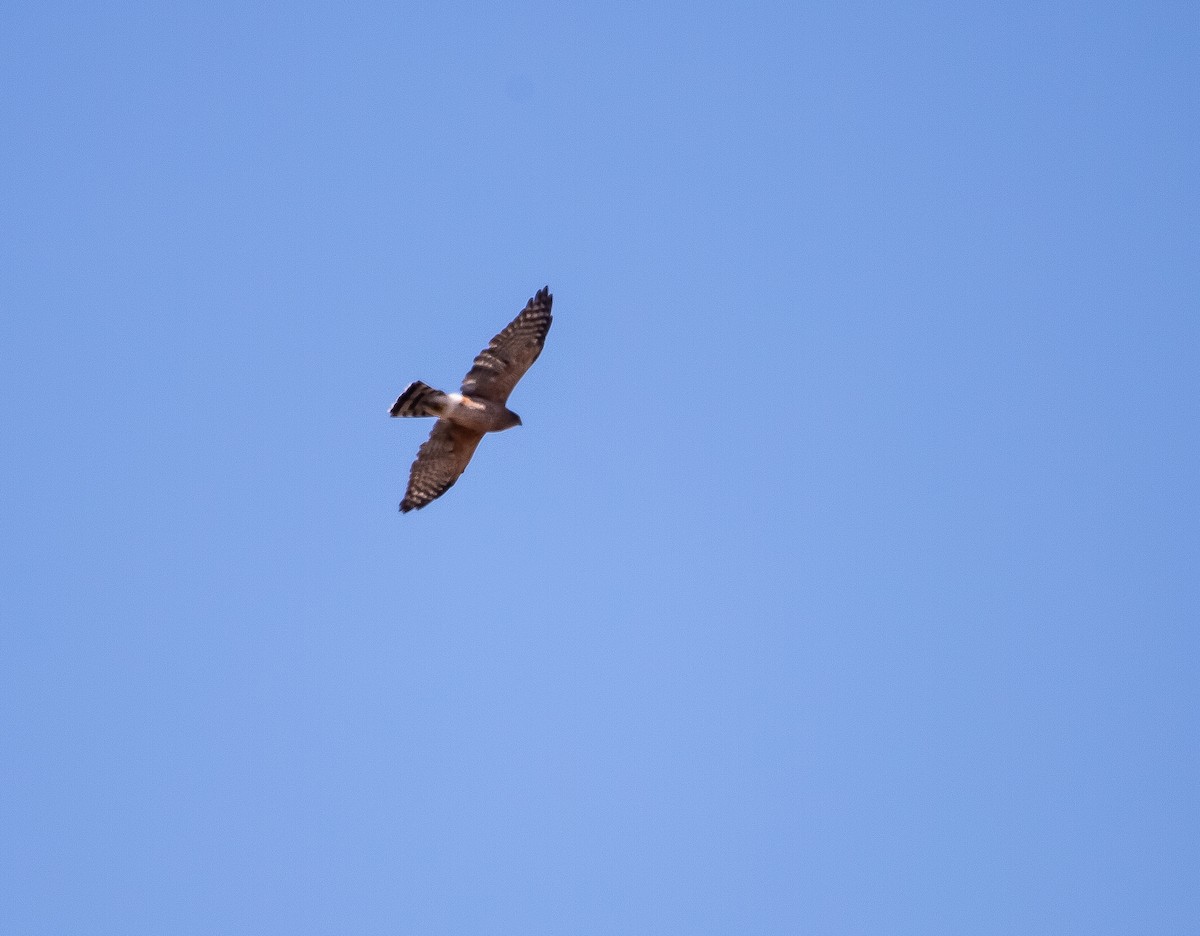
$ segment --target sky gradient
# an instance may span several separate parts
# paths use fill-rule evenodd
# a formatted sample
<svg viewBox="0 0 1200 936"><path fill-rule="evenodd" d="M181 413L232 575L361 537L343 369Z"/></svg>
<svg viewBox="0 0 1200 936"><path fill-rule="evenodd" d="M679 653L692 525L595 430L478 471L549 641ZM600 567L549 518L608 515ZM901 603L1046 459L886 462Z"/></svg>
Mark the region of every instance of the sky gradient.
<svg viewBox="0 0 1200 936"><path fill-rule="evenodd" d="M1200 315L1200 12L1185 3L601 5L31 4L0 9L0 410L6 439L0 449L0 935L405 934L1182 934L1200 918L1200 541ZM510 399L525 426L486 440L456 488L421 512L396 511L425 423L387 419L388 406L412 379L453 390L480 348L546 283L556 297L547 349Z"/></svg>

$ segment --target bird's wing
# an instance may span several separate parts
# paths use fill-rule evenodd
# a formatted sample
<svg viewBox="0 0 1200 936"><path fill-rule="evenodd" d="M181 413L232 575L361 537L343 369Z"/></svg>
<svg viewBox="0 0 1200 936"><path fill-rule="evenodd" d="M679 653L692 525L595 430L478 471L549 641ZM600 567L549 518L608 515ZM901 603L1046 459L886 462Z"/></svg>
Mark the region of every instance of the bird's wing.
<svg viewBox="0 0 1200 936"><path fill-rule="evenodd" d="M407 490L400 507L401 512L418 509L439 497L454 484L465 470L483 434L439 418L426 442L422 444L412 465Z"/></svg>
<svg viewBox="0 0 1200 936"><path fill-rule="evenodd" d="M505 327L475 359L472 367L464 379L460 389L464 394L504 404L516 384L541 353L552 319L551 310L553 298L545 286L529 300L526 306L509 325Z"/></svg>

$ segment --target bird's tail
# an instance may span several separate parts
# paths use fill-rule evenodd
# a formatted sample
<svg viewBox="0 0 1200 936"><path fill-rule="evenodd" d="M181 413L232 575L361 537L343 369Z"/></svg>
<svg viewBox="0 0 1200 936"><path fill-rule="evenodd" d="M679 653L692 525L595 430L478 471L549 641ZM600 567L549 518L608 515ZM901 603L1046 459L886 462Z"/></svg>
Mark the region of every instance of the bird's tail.
<svg viewBox="0 0 1200 936"><path fill-rule="evenodd" d="M409 385L396 401L389 412L392 417L409 417L440 416L445 408L447 395L418 380Z"/></svg>

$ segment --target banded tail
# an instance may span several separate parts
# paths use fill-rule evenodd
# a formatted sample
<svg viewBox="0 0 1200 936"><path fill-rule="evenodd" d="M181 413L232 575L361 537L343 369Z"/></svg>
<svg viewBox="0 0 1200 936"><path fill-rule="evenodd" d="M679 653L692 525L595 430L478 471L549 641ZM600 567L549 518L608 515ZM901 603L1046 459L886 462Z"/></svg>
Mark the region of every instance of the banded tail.
<svg viewBox="0 0 1200 936"><path fill-rule="evenodd" d="M445 409L447 398L446 394L429 386L421 381L415 381L409 385L396 401L389 412L392 417L423 417L428 416L439 417Z"/></svg>

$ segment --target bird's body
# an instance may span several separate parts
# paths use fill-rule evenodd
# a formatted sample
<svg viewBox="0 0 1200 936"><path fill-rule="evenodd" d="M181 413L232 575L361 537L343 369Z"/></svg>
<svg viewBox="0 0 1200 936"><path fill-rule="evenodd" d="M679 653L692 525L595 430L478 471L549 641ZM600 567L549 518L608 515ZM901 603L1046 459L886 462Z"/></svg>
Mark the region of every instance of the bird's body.
<svg viewBox="0 0 1200 936"><path fill-rule="evenodd" d="M495 432L521 425L520 417L505 406L489 400L469 397L459 393L447 394L447 407L441 418L447 419L459 426L481 432Z"/></svg>
<svg viewBox="0 0 1200 936"><path fill-rule="evenodd" d="M500 431L520 424L520 418L505 406L490 400L466 396L461 393L446 393L438 391L419 381L414 381L401 395L393 406L390 414L394 417L412 417L431 416L447 420L463 428L482 433Z"/></svg>
<svg viewBox="0 0 1200 936"><path fill-rule="evenodd" d="M461 392L445 393L419 381L411 383L391 407L392 417L436 416L437 421L429 438L421 447L413 464L405 497L400 506L402 512L423 507L449 489L462 474L484 434L501 431L521 424L520 417L504 405L514 386L539 355L552 320L551 311L553 298L544 287L529 301L524 309L478 356L463 382Z"/></svg>

